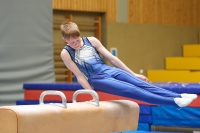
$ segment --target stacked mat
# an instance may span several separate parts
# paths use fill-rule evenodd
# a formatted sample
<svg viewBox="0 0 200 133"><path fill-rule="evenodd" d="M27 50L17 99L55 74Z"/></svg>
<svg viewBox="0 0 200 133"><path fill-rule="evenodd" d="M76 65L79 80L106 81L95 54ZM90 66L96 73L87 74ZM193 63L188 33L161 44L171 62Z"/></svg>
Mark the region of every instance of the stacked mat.
<svg viewBox="0 0 200 133"><path fill-rule="evenodd" d="M152 118L151 107L152 106L139 104L140 109L139 122L138 127L138 131L151 131Z"/></svg>
<svg viewBox="0 0 200 133"><path fill-rule="evenodd" d="M174 92L181 93L189 93L196 94L198 95L197 99L192 102L189 106L190 107L180 108L175 108L171 106L152 106L152 121L151 130L154 131L168 131L179 132L192 133L195 131L199 132L200 130L200 104L200 84L198 83L178 83L175 82L171 83L152 83L155 85L166 89Z"/></svg>
<svg viewBox="0 0 200 133"><path fill-rule="evenodd" d="M192 133L195 131L200 131L200 108L193 107L179 108L175 108L171 106L155 106L153 107L152 108L152 127L151 127L153 131L176 131L183 132Z"/></svg>
<svg viewBox="0 0 200 133"><path fill-rule="evenodd" d="M23 83L24 95L24 100L20 100L16 101L17 106L18 105L22 105L39 104L39 98L41 93L46 90L58 90L64 93L67 99L67 102L72 102L72 97L75 91L78 90L83 89L80 84L76 83L25 83L24 85ZM143 131L150 131L151 119L151 105L147 103L140 101L123 97L115 95L109 94L102 92L97 91L99 98L100 101L115 100L121 100L121 99L134 101L135 102L139 104L140 108L140 114L139 119L138 130ZM52 103L61 102L61 98L59 96L53 95L46 95L44 99L46 103ZM77 97L77 101L87 101L92 99L91 95L87 94L82 94Z"/></svg>

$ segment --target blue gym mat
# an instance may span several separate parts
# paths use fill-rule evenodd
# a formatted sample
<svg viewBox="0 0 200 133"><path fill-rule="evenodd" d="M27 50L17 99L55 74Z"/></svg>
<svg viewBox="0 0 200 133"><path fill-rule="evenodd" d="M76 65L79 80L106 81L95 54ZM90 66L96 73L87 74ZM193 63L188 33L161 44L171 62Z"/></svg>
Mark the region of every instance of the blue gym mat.
<svg viewBox="0 0 200 133"><path fill-rule="evenodd" d="M139 122L144 123L146 123L151 124L152 122L152 116L150 115L144 115L140 114L139 117Z"/></svg>
<svg viewBox="0 0 200 133"><path fill-rule="evenodd" d="M150 124L144 123L140 123L139 121L137 131L151 131L151 129Z"/></svg>
<svg viewBox="0 0 200 133"><path fill-rule="evenodd" d="M169 90L174 92L181 93L189 93L200 94L200 83L187 83L171 82L152 82L153 85Z"/></svg>
<svg viewBox="0 0 200 133"><path fill-rule="evenodd" d="M147 105L139 105L140 109L140 114L147 115L151 115L152 114L151 111L151 106Z"/></svg>
<svg viewBox="0 0 200 133"><path fill-rule="evenodd" d="M152 125L157 125L180 126L198 127L200 127L200 108L191 107L187 107L178 109L179 108L175 108L172 106L153 106L152 109Z"/></svg>
<svg viewBox="0 0 200 133"><path fill-rule="evenodd" d="M23 85L23 89L30 90L34 89L35 90L79 90L84 88L78 83L24 83Z"/></svg>

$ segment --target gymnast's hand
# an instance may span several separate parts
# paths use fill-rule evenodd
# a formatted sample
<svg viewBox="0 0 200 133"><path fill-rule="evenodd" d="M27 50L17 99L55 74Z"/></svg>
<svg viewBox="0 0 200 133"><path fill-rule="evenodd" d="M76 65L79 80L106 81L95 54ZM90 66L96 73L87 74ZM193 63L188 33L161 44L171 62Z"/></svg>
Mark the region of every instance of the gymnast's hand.
<svg viewBox="0 0 200 133"><path fill-rule="evenodd" d="M148 82L148 78L146 76L139 74L135 74L135 76L147 82Z"/></svg>

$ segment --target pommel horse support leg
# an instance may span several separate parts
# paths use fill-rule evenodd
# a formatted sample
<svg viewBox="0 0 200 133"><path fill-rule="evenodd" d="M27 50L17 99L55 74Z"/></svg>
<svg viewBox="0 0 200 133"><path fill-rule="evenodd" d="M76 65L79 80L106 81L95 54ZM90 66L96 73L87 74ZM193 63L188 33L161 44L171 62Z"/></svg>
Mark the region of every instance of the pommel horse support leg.
<svg viewBox="0 0 200 133"><path fill-rule="evenodd" d="M73 103L66 103L65 95L61 92L57 91L46 91L41 94L40 99L40 105L31 105L9 106L4 106L0 107L0 133L106 133L119 132L131 130L136 130L138 125L139 110L139 106L135 102L126 100L121 100L103 101L99 102L98 96L95 91L84 90L80 90L75 92L73 98ZM60 95L62 99L62 104L43 104L43 97L48 94L53 94ZM94 102L76 102L76 96L81 93L87 93L91 94L95 97L96 101Z"/></svg>

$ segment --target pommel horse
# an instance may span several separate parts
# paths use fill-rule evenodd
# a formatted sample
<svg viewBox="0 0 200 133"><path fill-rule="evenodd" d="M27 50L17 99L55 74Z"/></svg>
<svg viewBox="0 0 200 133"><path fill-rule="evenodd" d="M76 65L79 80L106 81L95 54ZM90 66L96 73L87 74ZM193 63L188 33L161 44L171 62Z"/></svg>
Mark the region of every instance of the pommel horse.
<svg viewBox="0 0 200 133"><path fill-rule="evenodd" d="M139 113L139 108L138 104L132 101L125 100L121 100L103 101L99 102L98 94L94 91L90 90L79 90L74 93L72 103L67 103L66 97L62 92L58 91L45 91L41 94L39 99L40 103L39 105L31 105L9 106L4 106L0 107L0 133L106 133L119 132L131 130L137 130ZM57 95L61 96L62 100L62 104L58 103L56 104L44 104L44 97L47 95ZM77 94L87 93L90 94L95 98L95 102L76 102Z"/></svg>

